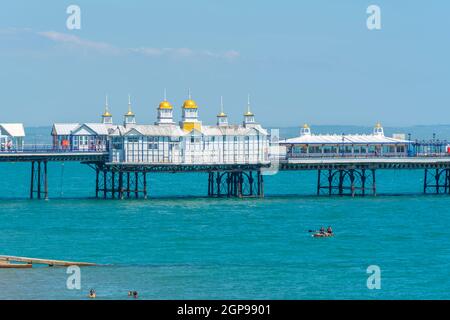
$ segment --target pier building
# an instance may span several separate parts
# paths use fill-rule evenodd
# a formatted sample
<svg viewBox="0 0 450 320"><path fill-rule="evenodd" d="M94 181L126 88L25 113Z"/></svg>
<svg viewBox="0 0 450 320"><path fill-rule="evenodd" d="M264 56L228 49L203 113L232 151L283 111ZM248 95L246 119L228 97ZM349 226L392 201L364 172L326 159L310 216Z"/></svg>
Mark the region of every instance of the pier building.
<svg viewBox="0 0 450 320"><path fill-rule="evenodd" d="M371 134L313 134L310 127L306 124L300 129L300 136L280 141L280 145L285 147L285 152L286 158L327 157L342 157L353 156L365 157L382 156L396 156L400 157L407 156L410 151L412 142L405 139L403 135L395 135L395 137L388 137L384 135L384 131L381 124L377 122Z"/></svg>
<svg viewBox="0 0 450 320"><path fill-rule="evenodd" d="M0 151L17 150L22 150L24 146L25 131L22 123L0 123Z"/></svg>
<svg viewBox="0 0 450 320"><path fill-rule="evenodd" d="M173 118L173 106L166 98L157 106L157 121L153 124L139 124L131 107L131 102L129 98L128 110L122 124L114 124L107 102L101 123L54 123L52 131L54 149L85 150L109 150L111 163L171 163L190 164L239 163L248 164L267 163L269 146L268 132L257 123L251 109L249 100L242 124L229 124L223 108L223 102L221 98L221 106L216 125L205 125L199 120L197 103L192 99L190 94L182 105L182 118L178 125Z"/></svg>
<svg viewBox="0 0 450 320"><path fill-rule="evenodd" d="M123 118L123 122L118 124L113 122L113 117L106 98L105 109L100 123L59 123L52 125L53 151L78 151L97 152L105 151L107 161L96 161L88 164L96 171L96 196L119 198L142 195L147 196L147 184L146 173L151 172L208 172L208 196L263 196L263 182L261 168L270 166L269 153L269 135L266 129L257 123L248 98L246 110L243 114L243 122L239 124L229 124L221 97L220 109L215 125L206 125L199 119L199 107L190 92L181 107L181 120L177 123L174 119L174 109L164 93L164 100L156 107L157 116L154 124L142 124L138 122L132 109L130 96L128 102L128 109Z"/></svg>

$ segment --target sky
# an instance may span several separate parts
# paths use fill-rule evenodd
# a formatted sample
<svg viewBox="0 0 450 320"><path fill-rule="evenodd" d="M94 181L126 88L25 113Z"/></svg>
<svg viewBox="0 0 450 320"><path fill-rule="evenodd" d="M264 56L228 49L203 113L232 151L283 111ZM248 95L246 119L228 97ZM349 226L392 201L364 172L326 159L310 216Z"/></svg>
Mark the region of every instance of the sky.
<svg viewBox="0 0 450 320"><path fill-rule="evenodd" d="M379 121L385 126L401 126L450 123L450 89L449 84L450 58L450 1L317 0L311 1L202 0L128 1L108 0L37 1L9 0L0 2L0 122L22 122L29 126L43 126L58 122L96 122L100 120L106 93L115 122L120 123L127 108L129 93L138 123L153 123L156 118L156 108L167 89L167 99L174 107L175 119L180 120L182 101L187 98L189 87L199 107L199 118L206 124L213 124L220 109L220 95L224 100L224 107L231 123L241 122L247 106L247 94L251 96L251 107L258 122L267 127L299 126L304 123L315 125L371 125ZM369 30L366 25L368 5L377 4L381 10L381 30ZM68 5L78 5L81 10L81 30L69 30L66 25Z"/></svg>

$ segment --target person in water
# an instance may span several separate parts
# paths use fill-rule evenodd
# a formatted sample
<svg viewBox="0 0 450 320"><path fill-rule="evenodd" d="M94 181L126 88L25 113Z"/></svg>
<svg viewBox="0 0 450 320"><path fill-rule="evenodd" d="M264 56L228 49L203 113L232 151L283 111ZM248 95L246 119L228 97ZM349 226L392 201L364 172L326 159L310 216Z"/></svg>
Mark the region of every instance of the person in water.
<svg viewBox="0 0 450 320"><path fill-rule="evenodd" d="M320 234L324 234L325 232L325 228L322 226L319 231Z"/></svg>
<svg viewBox="0 0 450 320"><path fill-rule="evenodd" d="M331 226L328 226L327 231L327 233L331 235L332 233L333 235L333 232Z"/></svg>
<svg viewBox="0 0 450 320"><path fill-rule="evenodd" d="M96 298L96 291L94 289L90 289L89 294L89 298Z"/></svg>
<svg viewBox="0 0 450 320"><path fill-rule="evenodd" d="M128 294L129 297L138 298L138 292L136 291L129 291Z"/></svg>

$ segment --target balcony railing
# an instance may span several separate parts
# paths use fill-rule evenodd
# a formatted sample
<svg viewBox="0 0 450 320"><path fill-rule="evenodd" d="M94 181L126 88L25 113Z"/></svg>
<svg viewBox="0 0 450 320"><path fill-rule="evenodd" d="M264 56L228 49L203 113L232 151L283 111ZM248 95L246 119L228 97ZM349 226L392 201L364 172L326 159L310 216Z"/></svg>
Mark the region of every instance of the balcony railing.
<svg viewBox="0 0 450 320"><path fill-rule="evenodd" d="M25 144L22 148L15 148L14 146L10 148L0 148L0 154L11 153L11 154L18 153L75 153L73 152L80 153L80 152L87 153L91 153L106 152L108 151L106 147L98 148L73 148L75 147L70 148L58 147L52 145L44 144L37 144L29 145Z"/></svg>

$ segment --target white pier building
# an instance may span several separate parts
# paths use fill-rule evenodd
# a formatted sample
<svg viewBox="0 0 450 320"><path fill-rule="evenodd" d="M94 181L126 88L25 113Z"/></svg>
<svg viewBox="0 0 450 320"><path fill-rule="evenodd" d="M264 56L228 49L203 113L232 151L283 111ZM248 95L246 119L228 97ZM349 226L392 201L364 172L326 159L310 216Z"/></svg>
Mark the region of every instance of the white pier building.
<svg viewBox="0 0 450 320"><path fill-rule="evenodd" d="M124 115L122 124L114 124L107 100L101 123L58 123L53 125L52 133L53 139L53 147L57 149L80 150L110 150L110 161L114 163L135 163L214 164L220 163L241 164L247 164L268 163L269 144L268 132L257 123L248 103L242 124L238 125L229 124L227 116L224 112L222 102L216 125L204 125L199 119L197 105L189 93L188 99L183 102L181 110L182 116L178 124L174 119L173 108L166 98L157 106L157 121L153 124L139 124L132 109L130 97L127 111Z"/></svg>
<svg viewBox="0 0 450 320"><path fill-rule="evenodd" d="M384 135L384 130L380 123L376 123L372 134L344 134L340 135L334 134L312 134L310 127L306 123L300 130L300 136L293 138L280 141L280 145L285 148L286 158L326 157L333 157L358 156L362 157L385 156L408 156L408 147L411 143L402 136L388 137Z"/></svg>

